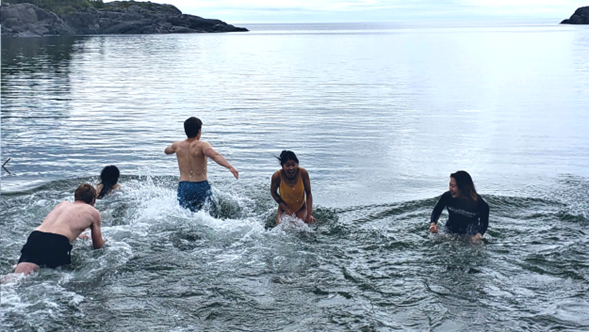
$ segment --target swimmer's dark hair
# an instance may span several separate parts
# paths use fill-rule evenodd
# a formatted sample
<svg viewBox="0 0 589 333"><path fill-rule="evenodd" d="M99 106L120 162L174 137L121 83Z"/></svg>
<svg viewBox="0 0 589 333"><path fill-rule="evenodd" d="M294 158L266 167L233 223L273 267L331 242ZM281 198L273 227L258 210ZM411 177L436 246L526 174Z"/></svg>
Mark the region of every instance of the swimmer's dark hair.
<svg viewBox="0 0 589 333"><path fill-rule="evenodd" d="M283 150L280 155L279 157L275 156L280 162L281 166L285 164L288 160L292 160L296 162L298 165L299 161L294 152L287 150Z"/></svg>
<svg viewBox="0 0 589 333"><path fill-rule="evenodd" d="M184 126L185 132L188 138L193 138L197 137L197 136L200 131L202 127L202 121L198 118L194 117L190 117L184 122Z"/></svg>
<svg viewBox="0 0 589 333"><path fill-rule="evenodd" d="M476 191L475 186L471 177L466 171L457 171L449 176L454 179L459 189L461 194L465 196L468 199L476 203L478 198L478 195Z"/></svg>
<svg viewBox="0 0 589 333"><path fill-rule="evenodd" d="M92 185L85 183L83 184L82 184L76 189L75 194L75 200L77 201L79 200L84 202L88 204L92 204L92 202L96 197L96 191L95 189Z"/></svg>
<svg viewBox="0 0 589 333"><path fill-rule="evenodd" d="M102 182L98 183L103 185L103 186L97 198L102 199L106 195L112 191L115 184L117 184L120 173L119 169L115 165L110 165L105 167L102 171L100 177Z"/></svg>

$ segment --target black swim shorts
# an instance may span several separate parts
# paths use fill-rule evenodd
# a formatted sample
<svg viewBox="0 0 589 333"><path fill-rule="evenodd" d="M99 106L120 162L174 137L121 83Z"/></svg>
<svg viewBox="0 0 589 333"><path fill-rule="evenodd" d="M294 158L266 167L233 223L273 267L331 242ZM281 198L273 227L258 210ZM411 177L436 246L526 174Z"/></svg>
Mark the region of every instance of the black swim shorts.
<svg viewBox="0 0 589 333"><path fill-rule="evenodd" d="M39 266L45 266L50 268L54 268L63 265L67 265L71 263L71 252L72 246L66 236L58 234L37 231L33 231L29 236L26 243L23 247L21 251L22 254L18 262L26 262L33 263Z"/></svg>

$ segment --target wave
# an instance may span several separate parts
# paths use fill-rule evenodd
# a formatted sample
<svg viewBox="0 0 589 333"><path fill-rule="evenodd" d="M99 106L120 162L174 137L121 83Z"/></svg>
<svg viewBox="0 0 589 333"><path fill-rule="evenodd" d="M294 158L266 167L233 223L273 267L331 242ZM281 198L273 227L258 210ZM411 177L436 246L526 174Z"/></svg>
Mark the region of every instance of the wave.
<svg viewBox="0 0 589 333"><path fill-rule="evenodd" d="M177 205L175 177L123 176L120 181L123 190L97 202L103 221L103 234L109 246L94 252L89 240L77 240L73 250L71 267L53 270L43 269L30 277L2 287L2 328L9 330L148 330L169 328L199 330L229 328L263 328L314 330L376 328L412 328L422 330L457 327L472 328L471 324L456 314L466 311L482 318L501 317L500 323L515 322L529 330L545 330L555 327L584 328L585 317L578 315L586 305L583 300L589 275L588 238L586 234L587 209L577 201L585 194L585 182L567 183L568 194L539 193L534 198L481 194L491 207L491 220L485 242L477 244L445 234L433 235L428 232L429 216L438 197L384 204L334 208L318 206L313 212L319 223L310 225L289 217L276 227L267 228L273 221L276 210L267 184L240 185L218 182L213 184L213 199L207 209L193 213ZM12 271L28 234L58 202L72 199L74 189L82 182L96 183L98 178L78 178L48 183L28 191L4 195L1 202L0 239L3 245L0 268L3 274ZM448 311L427 323L419 309L439 307ZM546 312L541 321L526 320L551 307L559 311ZM100 318L107 318L118 325L105 326ZM572 301L569 305L558 303L563 297ZM481 322L481 329L498 328Z"/></svg>

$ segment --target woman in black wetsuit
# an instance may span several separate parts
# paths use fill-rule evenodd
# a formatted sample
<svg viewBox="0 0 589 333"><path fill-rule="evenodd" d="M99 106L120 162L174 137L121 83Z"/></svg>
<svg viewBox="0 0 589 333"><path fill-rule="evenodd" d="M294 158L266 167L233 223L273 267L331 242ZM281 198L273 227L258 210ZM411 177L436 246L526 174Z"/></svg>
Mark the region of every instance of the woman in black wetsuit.
<svg viewBox="0 0 589 333"><path fill-rule="evenodd" d="M453 233L471 235L473 241L480 240L487 229L489 218L489 205L477 193L471 177L466 171L458 171L450 175L449 191L445 192L441 197L435 207L431 215L431 221L429 231L433 233L438 233L437 222L444 208L448 210L449 217L446 223L446 231Z"/></svg>

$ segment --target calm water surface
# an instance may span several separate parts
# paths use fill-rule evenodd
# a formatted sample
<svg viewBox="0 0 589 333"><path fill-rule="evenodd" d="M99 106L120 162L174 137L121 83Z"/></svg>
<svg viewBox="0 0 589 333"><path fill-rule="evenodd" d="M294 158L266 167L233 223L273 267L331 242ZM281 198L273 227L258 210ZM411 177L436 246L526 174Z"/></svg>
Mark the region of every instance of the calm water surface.
<svg viewBox="0 0 589 333"><path fill-rule="evenodd" d="M589 235L589 111L589 28L573 26L487 23L483 24L381 24L249 25L250 33L19 39L2 39L1 155L12 175L2 172L0 209L1 275L12 271L28 234L60 200L73 200L73 191L82 182L97 183L100 170L109 163L121 168L123 191L97 203L109 247L92 252L89 241L75 241L71 268L45 269L30 277L1 287L0 329L11 331L64 330L83 331L255 330L324 331L442 330L447 331L589 331ZM192 214L176 205L177 167L175 158L163 154L165 146L184 137L182 122L191 115L204 120L203 136L241 172L239 181L211 161L208 176L215 192L210 209ZM491 208L490 226L484 244L474 244L446 235L429 235L427 229L429 216L438 196L446 190L450 172L466 169ZM279 166L274 157L283 149L292 149L310 174L318 224L309 226L293 220L267 230L276 208L269 194L270 176Z"/></svg>

